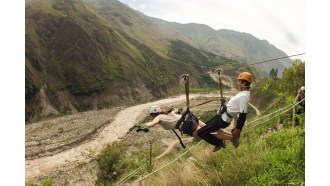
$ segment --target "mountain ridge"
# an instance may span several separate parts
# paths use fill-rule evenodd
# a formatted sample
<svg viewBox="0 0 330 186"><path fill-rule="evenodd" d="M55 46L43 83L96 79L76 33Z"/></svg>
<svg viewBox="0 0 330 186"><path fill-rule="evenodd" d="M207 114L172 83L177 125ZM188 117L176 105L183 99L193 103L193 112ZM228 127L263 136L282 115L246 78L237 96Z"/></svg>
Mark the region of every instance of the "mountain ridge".
<svg viewBox="0 0 330 186"><path fill-rule="evenodd" d="M25 17L26 23L25 80L26 120L33 120L43 115L52 114L45 111L47 107L40 103L47 103L57 110L54 114L63 114L123 104L132 104L159 98L170 92L178 94L182 85L178 79L183 72L191 74L191 86L214 86L217 84L206 73L216 66L235 65L241 64L237 60L228 58L224 55L220 55L215 52L217 40L210 46L206 47L209 42L204 42L203 46L198 40L209 40L203 34L197 39L198 32L193 34L176 27L184 26L164 21L144 15L115 0L27 0ZM253 71L256 77L261 77L255 69L250 68L245 70ZM235 70L229 72L234 79Z"/></svg>
<svg viewBox="0 0 330 186"><path fill-rule="evenodd" d="M250 34L227 29L222 29L216 30L205 24L193 23L182 24L174 22L170 22L144 15L144 14L136 10L130 9L128 5L119 2L114 0L82 0L87 3L98 1L100 6L102 6L102 10L98 7L92 4L99 13L105 17L105 19L115 21L119 29L124 29L131 37L135 37L139 40L146 40L137 33L129 33L134 24L127 25L119 23L123 20L127 20L131 17L134 17L134 20L138 20L142 19L144 24L145 24L143 28L138 27L141 33L148 33L148 37L153 38L149 42L149 46L157 51L166 48L165 46L161 49L154 47L155 43L167 46L169 43L168 39L163 38L156 40L153 33L163 33L159 35L164 35L174 40L181 40L197 48L219 55L248 64L271 59L287 56L284 52L278 49L265 40L261 40ZM271 68L278 68L280 77L285 67L289 67L292 63L290 59L282 59L270 64L264 64L256 65L257 69L262 73L264 77L267 77ZM123 15L119 20L104 13L112 2L117 2L113 11L115 11L121 7L125 7ZM148 32L145 28L149 28L152 24L157 25L156 28L152 27L151 26L152 32ZM258 50L254 50L257 46ZM131 14L133 16L127 16ZM116 15L121 15L117 13Z"/></svg>

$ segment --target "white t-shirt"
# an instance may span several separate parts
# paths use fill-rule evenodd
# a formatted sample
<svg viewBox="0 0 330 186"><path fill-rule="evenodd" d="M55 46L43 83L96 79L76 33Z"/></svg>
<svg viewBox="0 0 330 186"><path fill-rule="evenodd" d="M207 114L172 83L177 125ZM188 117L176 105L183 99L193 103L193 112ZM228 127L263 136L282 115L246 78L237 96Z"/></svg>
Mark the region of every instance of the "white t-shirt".
<svg viewBox="0 0 330 186"><path fill-rule="evenodd" d="M227 104L226 103L227 109L227 113L228 113L232 116L235 116L240 113L247 113L248 105L250 98L250 91L245 90L240 92L229 100ZM232 119L226 115L228 114L224 114L221 116L224 121L230 123Z"/></svg>
<svg viewBox="0 0 330 186"><path fill-rule="evenodd" d="M161 114L156 117L159 118L161 122L159 123L163 128L167 130L174 129L175 129L175 127L178 121L181 117L182 115L177 114L173 113L170 113L166 114Z"/></svg>

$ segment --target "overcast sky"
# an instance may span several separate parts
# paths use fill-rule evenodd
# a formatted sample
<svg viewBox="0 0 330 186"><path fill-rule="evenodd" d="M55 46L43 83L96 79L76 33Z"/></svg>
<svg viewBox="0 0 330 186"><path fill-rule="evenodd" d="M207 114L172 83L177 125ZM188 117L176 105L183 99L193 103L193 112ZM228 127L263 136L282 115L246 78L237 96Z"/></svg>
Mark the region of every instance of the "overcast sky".
<svg viewBox="0 0 330 186"><path fill-rule="evenodd" d="M229 29L237 31L249 33L260 39L264 39L274 45L279 49L283 51L288 55L291 55L305 52L305 39L304 35L305 31L305 1L303 0L191 0L187 1L173 0L119 0L123 3L127 4L132 8L141 12L149 16L159 18L168 21L182 23L196 23L205 24L216 30L221 29ZM299 58L303 58L301 55Z"/></svg>

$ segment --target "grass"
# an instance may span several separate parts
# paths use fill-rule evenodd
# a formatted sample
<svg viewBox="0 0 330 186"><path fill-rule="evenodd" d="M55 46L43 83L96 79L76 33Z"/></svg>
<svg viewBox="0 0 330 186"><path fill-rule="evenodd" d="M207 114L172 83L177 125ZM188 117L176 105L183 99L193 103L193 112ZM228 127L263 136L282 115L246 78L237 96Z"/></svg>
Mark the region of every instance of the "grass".
<svg viewBox="0 0 330 186"><path fill-rule="evenodd" d="M53 184L53 182L51 178L46 178L42 180L42 184L41 185L44 186L52 186ZM34 183L29 181L26 181L25 184L25 186L39 186L39 184Z"/></svg>
<svg viewBox="0 0 330 186"><path fill-rule="evenodd" d="M171 165L155 174L143 181L144 185L304 185L305 181L304 177L305 173L305 136L303 124L295 128L291 128L291 126L287 126L283 129L273 133L266 133L268 127L277 125L277 117L251 130L242 131L241 144L237 150L227 141L227 148L222 150L217 153L212 153L212 148L207 143L203 143ZM155 168L163 166L179 156L183 150L178 150L172 152L154 164ZM213 116L215 111L207 111L200 118L205 121ZM187 149L196 144L196 142L187 145ZM172 179L165 179L170 177Z"/></svg>
<svg viewBox="0 0 330 186"><path fill-rule="evenodd" d="M227 142L227 148L222 150L217 153L212 153L212 147L204 142L180 158L179 160L149 177L142 182L143 185L239 185L305 185L305 147L304 120L301 119L302 124L297 127L286 126L281 130L271 133L267 133L267 128L277 125L277 118L275 118L251 130L243 130L241 141L241 145L237 149L232 146L230 142ZM188 149L198 142L195 141L189 144L186 144L187 148L185 149L178 148L173 150L168 154L154 163L154 170L167 164L175 159ZM208 111L201 115L201 119L206 121L212 117L215 111Z"/></svg>
<svg viewBox="0 0 330 186"><path fill-rule="evenodd" d="M125 182L132 182L153 171L168 164L178 157L180 157L178 160L142 181L142 185L249 185L305 185L305 145L304 120L303 115L299 119L301 124L297 127L293 128L289 125L284 125L281 130L271 133L266 132L268 128L272 128L277 125L278 118L276 117L256 127L248 129L256 123L247 123L241 135L241 144L238 148L234 148L228 140L226 149L222 149L216 153L212 153L212 147L204 141L180 158L181 154L198 143L196 141L186 144L187 148L183 149L179 146L175 147L171 152L159 159L153 160L152 164L148 164L149 149L140 150L136 152L128 154L125 145L108 147L104 152L113 154L117 152L117 154L108 156L105 162L100 161L100 167L104 166L103 164L113 159L115 160L110 171L106 168L104 173L109 174L103 178L99 176L98 185L113 184L129 175L132 171L141 166L145 167ZM264 112L270 112L278 109L282 101L275 97L268 104L273 106L267 108ZM206 121L213 117L217 110L211 110L205 112L200 116L201 120ZM256 114L252 108L249 108L249 117L248 121L253 121ZM118 174L117 180L113 180L110 174L114 169ZM157 153L156 151L152 153L152 157L156 157ZM100 157L105 155L103 152Z"/></svg>
<svg viewBox="0 0 330 186"><path fill-rule="evenodd" d="M304 136L304 126L300 126L295 128L290 127L276 132L266 134L264 138L250 138L250 143L247 143L248 138L244 137L241 140L241 145L237 150L227 142L227 149L223 149L217 153L211 153L211 147L206 143L202 143L175 163L157 173L144 181L142 185L235 185L304 185L305 168L304 163L305 159ZM157 163L156 166L159 167L169 162L179 155L182 152L177 152L177 155L173 154Z"/></svg>
<svg viewBox="0 0 330 186"><path fill-rule="evenodd" d="M137 141L132 144L137 150L129 150L129 145L124 142L120 141L116 141L105 148L103 150L97 158L98 165L99 169L98 177L97 178L96 185L109 185L113 184L118 181L123 179L131 174L135 170L143 166L143 171L147 172L151 172L153 165L150 161L150 157L156 157L159 153L159 146L154 146L151 152L149 148L142 148L143 145L142 142ZM133 175L132 178L138 178Z"/></svg>

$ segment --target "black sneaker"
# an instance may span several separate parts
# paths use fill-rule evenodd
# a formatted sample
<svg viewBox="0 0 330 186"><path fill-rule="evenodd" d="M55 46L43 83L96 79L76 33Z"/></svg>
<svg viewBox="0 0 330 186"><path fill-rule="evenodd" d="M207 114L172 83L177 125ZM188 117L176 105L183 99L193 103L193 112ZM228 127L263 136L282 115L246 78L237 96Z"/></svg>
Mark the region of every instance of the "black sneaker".
<svg viewBox="0 0 330 186"><path fill-rule="evenodd" d="M215 152L219 150L223 147L222 145L218 145L217 147L216 145L212 152Z"/></svg>
<svg viewBox="0 0 330 186"><path fill-rule="evenodd" d="M213 148L213 152L215 152L221 149L222 148L226 148L226 146L224 140L220 140L220 142L218 146L215 146L214 150Z"/></svg>
<svg viewBox="0 0 330 186"><path fill-rule="evenodd" d="M240 144L239 139L240 138L236 138L230 141L232 142L232 143L235 148L238 148L239 144Z"/></svg>

